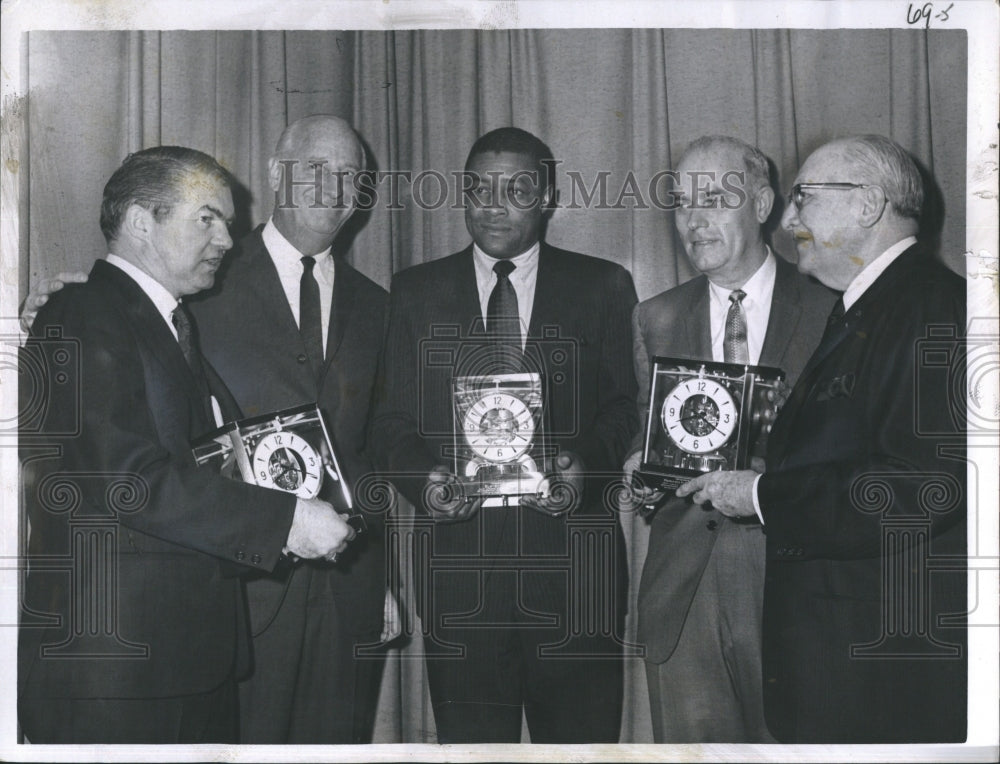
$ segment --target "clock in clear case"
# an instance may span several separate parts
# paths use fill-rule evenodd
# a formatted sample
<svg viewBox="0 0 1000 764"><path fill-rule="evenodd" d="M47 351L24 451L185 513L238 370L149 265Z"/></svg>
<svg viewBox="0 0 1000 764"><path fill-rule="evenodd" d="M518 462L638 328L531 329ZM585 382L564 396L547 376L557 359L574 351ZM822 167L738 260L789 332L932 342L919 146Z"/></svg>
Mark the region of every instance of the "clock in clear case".
<svg viewBox="0 0 1000 764"><path fill-rule="evenodd" d="M544 456L543 399L541 377L536 372L477 376L461 376L453 378L454 436L454 470L469 498L483 498L483 506L505 506L518 504L521 496L540 493L542 489Z"/></svg>
<svg viewBox="0 0 1000 764"><path fill-rule="evenodd" d="M212 465L224 476L291 493L303 499L320 498L331 503L339 512L351 513L353 504L350 490L339 464L322 414L316 405L305 405L226 424L197 441L192 449L198 465Z"/></svg>
<svg viewBox="0 0 1000 764"><path fill-rule="evenodd" d="M646 487L669 492L692 478L709 471L747 469L750 465L750 457L762 448L768 432L763 413L776 407L768 398L767 392L776 388L784 380L784 372L777 368L676 358L656 357L653 362L642 462L636 478Z"/></svg>

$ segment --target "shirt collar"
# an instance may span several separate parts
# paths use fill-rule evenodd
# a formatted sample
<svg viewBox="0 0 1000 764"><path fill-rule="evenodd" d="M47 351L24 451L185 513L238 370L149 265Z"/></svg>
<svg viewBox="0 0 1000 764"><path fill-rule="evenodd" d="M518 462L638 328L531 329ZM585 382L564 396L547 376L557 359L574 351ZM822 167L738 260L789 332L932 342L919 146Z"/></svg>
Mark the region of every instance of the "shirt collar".
<svg viewBox="0 0 1000 764"><path fill-rule="evenodd" d="M515 269L510 277L515 278L524 274L537 265L540 249L540 242L536 242L527 250L508 260L515 265ZM501 259L490 256L480 249L477 244L473 243L473 254L476 268L482 275L493 276L493 266Z"/></svg>
<svg viewBox="0 0 1000 764"><path fill-rule="evenodd" d="M287 270L294 267L298 272L302 268L301 259L305 255L289 242L278 229L272 219L269 219L262 232L263 242L279 270ZM332 247L328 248L312 256L318 266L330 255Z"/></svg>
<svg viewBox="0 0 1000 764"><path fill-rule="evenodd" d="M776 274L776 263L775 258L769 246L765 245L767 251L765 259L751 277L740 287L745 293L744 304L769 304L769 296L773 290L773 285ZM729 303L729 295L735 290L722 287L709 281L710 292L712 299L727 307Z"/></svg>
<svg viewBox="0 0 1000 764"><path fill-rule="evenodd" d="M105 261L116 267L134 280L153 303L157 310L168 324L172 327L172 314L178 304L178 300L161 284L151 276L132 263L114 254L108 254Z"/></svg>
<svg viewBox="0 0 1000 764"><path fill-rule="evenodd" d="M845 310L848 310L891 264L906 250L918 242L915 236L910 236L893 245L866 266L851 282L847 287L842 296Z"/></svg>

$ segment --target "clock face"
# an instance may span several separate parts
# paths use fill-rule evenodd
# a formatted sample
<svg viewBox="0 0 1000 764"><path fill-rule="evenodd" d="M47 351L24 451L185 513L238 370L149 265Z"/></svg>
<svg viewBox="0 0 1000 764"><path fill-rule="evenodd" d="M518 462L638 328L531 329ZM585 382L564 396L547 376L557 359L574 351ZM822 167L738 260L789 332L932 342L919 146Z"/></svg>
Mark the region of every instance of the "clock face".
<svg viewBox="0 0 1000 764"><path fill-rule="evenodd" d="M738 416L738 411L735 401L725 386L712 380L693 377L679 383L666 395L661 410L661 419L666 432L679 448L689 453L698 454L715 451L729 441L735 430Z"/></svg>
<svg viewBox="0 0 1000 764"><path fill-rule="evenodd" d="M324 468L321 457L305 439L288 431L268 433L258 441L253 451L252 464L255 478L258 485L277 489L293 493L302 498L313 498L318 495L322 482Z"/></svg>
<svg viewBox="0 0 1000 764"><path fill-rule="evenodd" d="M511 461L523 455L531 446L535 428L532 414L526 403L519 397L505 392L495 391L482 396L467 410L463 419L463 429L467 443L477 455L491 462L500 463Z"/></svg>

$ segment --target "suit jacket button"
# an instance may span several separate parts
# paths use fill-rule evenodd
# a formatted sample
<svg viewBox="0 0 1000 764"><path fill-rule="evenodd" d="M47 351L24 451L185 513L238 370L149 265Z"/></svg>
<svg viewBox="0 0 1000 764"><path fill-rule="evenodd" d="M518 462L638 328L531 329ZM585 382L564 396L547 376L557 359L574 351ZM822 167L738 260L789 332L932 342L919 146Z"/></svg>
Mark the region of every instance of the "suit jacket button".
<svg viewBox="0 0 1000 764"><path fill-rule="evenodd" d="M261 556L258 554L253 554L251 558L251 562L256 565L261 563Z"/></svg>
<svg viewBox="0 0 1000 764"><path fill-rule="evenodd" d="M708 530L713 531L717 529L718 525L717 520L711 520L707 522L706 527Z"/></svg>
<svg viewBox="0 0 1000 764"><path fill-rule="evenodd" d="M308 360L307 356L304 354L299 354L296 359L299 364L305 364Z"/></svg>
<svg viewBox="0 0 1000 764"><path fill-rule="evenodd" d="M235 553L235 558L238 560L242 561L245 557L245 553L241 550L240 550Z"/></svg>

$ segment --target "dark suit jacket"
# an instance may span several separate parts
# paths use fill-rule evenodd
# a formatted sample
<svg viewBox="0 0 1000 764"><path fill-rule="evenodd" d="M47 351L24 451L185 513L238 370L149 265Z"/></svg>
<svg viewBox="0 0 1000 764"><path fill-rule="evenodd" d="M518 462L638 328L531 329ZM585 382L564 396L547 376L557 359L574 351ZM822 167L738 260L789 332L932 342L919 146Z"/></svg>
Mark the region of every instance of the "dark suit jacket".
<svg viewBox="0 0 1000 764"><path fill-rule="evenodd" d="M260 227L244 238L228 257L227 269L215 287L191 302L192 311L197 319L203 352L226 382L245 416L254 416L303 404L318 403L326 418L340 463L352 488L373 472L367 451L366 433L377 365L385 327L386 291L341 260L336 262L333 297L324 368L318 381L312 372L302 340L272 260L263 244ZM369 531L341 555L336 566L328 566L331 585L349 618L344 621L356 633L381 630L385 585L382 511L364 512ZM371 504L355 500L356 510L375 509Z"/></svg>
<svg viewBox="0 0 1000 764"><path fill-rule="evenodd" d="M550 384L546 404L551 440L562 449L577 452L589 472L604 474L586 485L584 506L567 517L553 518L528 509L485 509L469 521L435 526L433 555L483 555L481 523L517 516L521 556L567 557L567 524L588 513L615 524L615 571L619 586L618 607L624 608L625 562L623 540L615 518L604 505L602 491L610 476L620 471L620 462L637 427L634 399L636 388L628 356L629 316L636 299L632 280L626 269L604 260L561 250L542 243L526 355L540 359ZM452 441L451 377L476 372L477 349L483 347L483 337L471 337L481 316L471 245L459 253L404 270L394 277L384 364L385 395L377 409L373 435L379 462L414 506L422 507L421 489L432 466L451 463L447 450ZM521 578L526 607L548 612L566 610L566 578L562 573L561 587L545 574L528 573ZM434 585L435 602L446 609L459 601L474 608L478 598L477 577L457 575L449 585ZM451 339L452 355L425 352L433 332L439 341Z"/></svg>
<svg viewBox="0 0 1000 764"><path fill-rule="evenodd" d="M768 448L768 469L758 485L768 549L763 627L765 708L769 729L782 742L910 742L959 741L965 739L966 695L965 623L966 599L966 533L964 399L959 347L965 332L965 282L915 247L902 254L869 288L814 353L774 427ZM935 560L954 570L928 569ZM949 614L956 616L950 625L938 621ZM925 340L933 328L937 339Z"/></svg>
<svg viewBox="0 0 1000 764"><path fill-rule="evenodd" d="M192 374L174 337L148 297L128 275L103 261L97 261L86 284L66 286L39 313L24 353L50 393L37 415L22 419L21 447L26 466L26 496L30 522L29 566L20 644L20 683L23 696L139 698L197 693L212 690L233 674L239 628L245 625L236 577L225 575L224 567L267 570L274 567L287 537L295 505L294 496L230 481L195 465L189 441L213 427ZM87 548L80 540L102 528L113 547ZM104 555L105 569L94 555Z"/></svg>
<svg viewBox="0 0 1000 764"><path fill-rule="evenodd" d="M697 506L692 501L673 498L657 512L652 523L647 554L638 594L638 639L646 648L646 660L659 664L668 659L675 648L688 611L718 535L714 529L727 520L716 509ZM664 356L712 359L709 282L705 276L700 276L637 305L633 318L634 361L640 386L640 415L644 423L648 402L652 356ZM759 364L783 369L792 385L819 341L835 297L834 293L798 272L795 266L776 256L777 268L770 312Z"/></svg>

